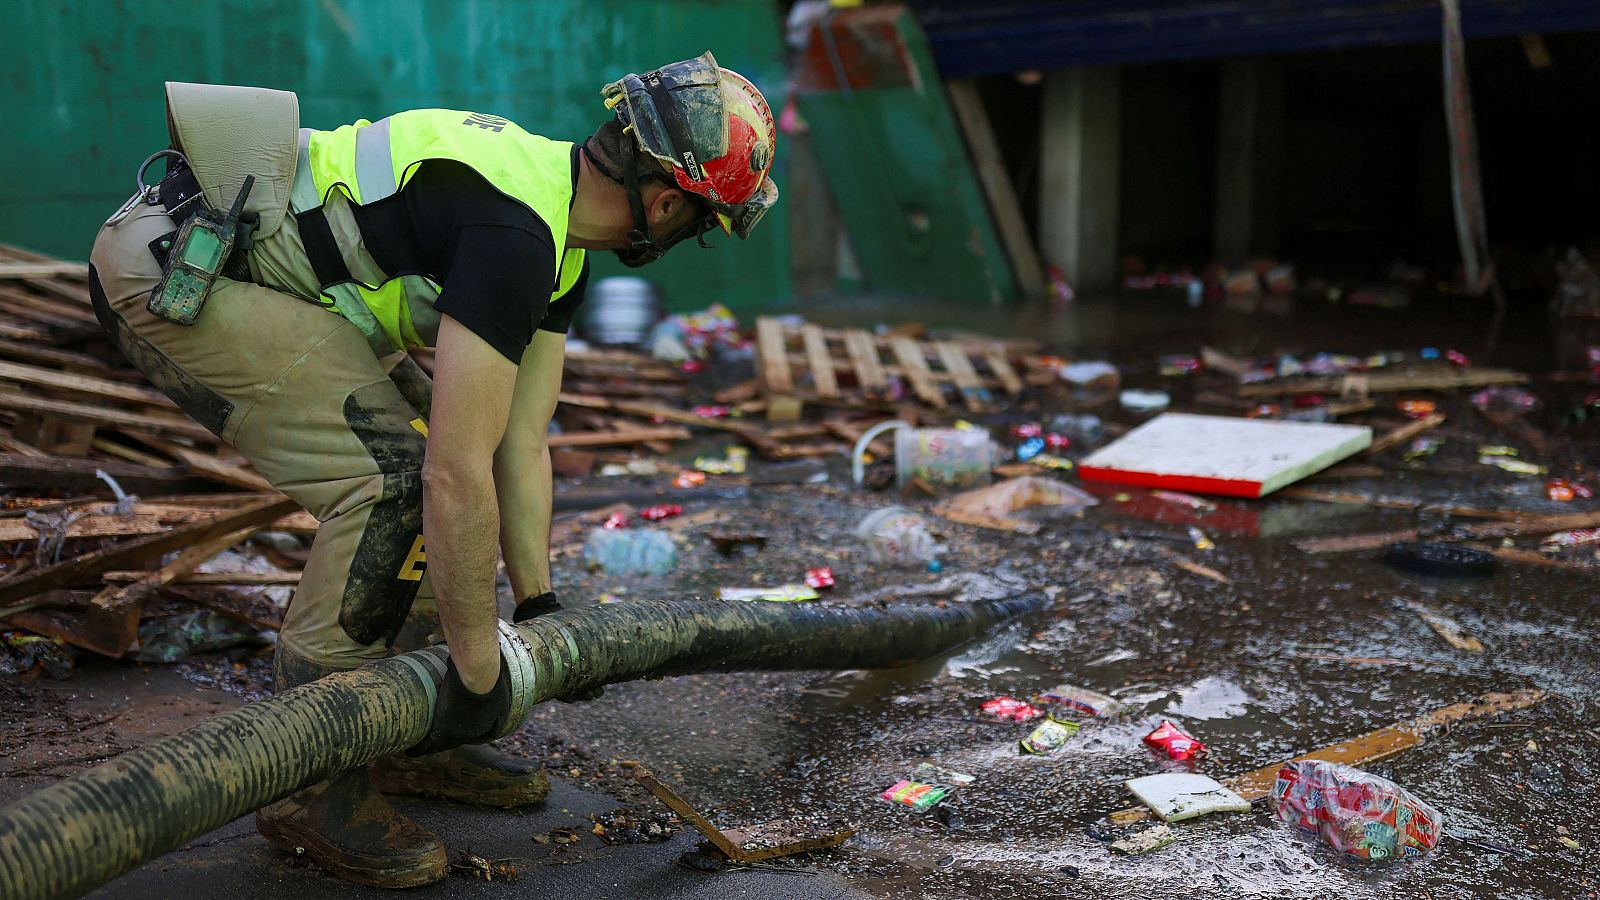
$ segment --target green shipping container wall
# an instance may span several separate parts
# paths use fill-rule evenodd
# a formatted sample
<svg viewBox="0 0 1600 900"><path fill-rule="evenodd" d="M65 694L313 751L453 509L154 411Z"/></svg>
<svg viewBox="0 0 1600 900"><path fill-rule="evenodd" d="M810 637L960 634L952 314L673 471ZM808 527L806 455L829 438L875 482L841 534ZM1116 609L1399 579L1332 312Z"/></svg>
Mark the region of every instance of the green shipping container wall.
<svg viewBox="0 0 1600 900"><path fill-rule="evenodd" d="M712 50L721 64L745 74L762 90L776 112L784 104L785 70L778 12L770 0L134 0L8 0L7 26L0 38L0 143L7 161L0 201L0 240L71 259L86 260L97 227L133 190L134 170L146 155L167 145L162 85L167 80L256 85L297 91L304 126L325 128L417 107L459 108L505 116L533 132L561 140L581 141L610 115L599 99L599 87L616 77ZM781 202L747 242L718 235L713 251L684 245L640 273L661 287L668 307L686 311L719 301L735 309L759 307L789 295L788 221ZM609 253L595 254L595 277L627 271ZM782 190L785 161L781 138L774 175Z"/></svg>
<svg viewBox="0 0 1600 900"><path fill-rule="evenodd" d="M899 5L884 5L839 10L815 26L795 71L795 101L812 135L811 144L867 280L866 288L875 293L998 302L1017 298L1017 286L922 32L912 15Z"/></svg>

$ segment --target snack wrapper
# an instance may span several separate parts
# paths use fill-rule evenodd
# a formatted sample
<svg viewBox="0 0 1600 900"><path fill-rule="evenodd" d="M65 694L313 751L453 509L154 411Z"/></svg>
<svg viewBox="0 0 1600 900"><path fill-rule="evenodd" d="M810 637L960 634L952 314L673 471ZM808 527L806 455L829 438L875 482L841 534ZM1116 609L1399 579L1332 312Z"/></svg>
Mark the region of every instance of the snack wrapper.
<svg viewBox="0 0 1600 900"><path fill-rule="evenodd" d="M1114 718L1128 712L1130 707L1104 694L1072 685L1061 685L1047 691L1043 691L1030 698L1033 704L1050 709L1051 717L1060 720L1068 718Z"/></svg>
<svg viewBox="0 0 1600 900"><path fill-rule="evenodd" d="M803 580L808 586L814 589L820 589L831 588L835 586L835 577L831 567L817 567L805 570Z"/></svg>
<svg viewBox="0 0 1600 900"><path fill-rule="evenodd" d="M1168 720L1163 720L1157 728L1142 739L1146 744L1166 752L1169 757L1175 760L1188 760L1206 752L1205 745Z"/></svg>
<svg viewBox="0 0 1600 900"><path fill-rule="evenodd" d="M982 711L1003 719L1008 719L1021 722L1044 716L1044 711L1035 707L1024 701L1008 696L999 696L983 702L981 706Z"/></svg>
<svg viewBox="0 0 1600 900"><path fill-rule="evenodd" d="M949 786L902 779L881 793L879 797L886 802L903 805L919 810L926 810L937 804L945 798L951 790Z"/></svg>
<svg viewBox="0 0 1600 900"><path fill-rule="evenodd" d="M611 514L603 523L601 527L608 530L613 530L625 528L629 525L629 518L626 513L619 511Z"/></svg>
<svg viewBox="0 0 1600 900"><path fill-rule="evenodd" d="M1391 781L1344 765L1317 760L1290 761L1278 771L1270 801L1278 818L1307 834L1315 836L1346 855L1373 862L1420 856L1436 846L1442 833L1443 820L1440 812Z"/></svg>
<svg viewBox="0 0 1600 900"><path fill-rule="evenodd" d="M683 513L682 505L672 504L662 504L644 508L638 511L639 517L651 521L658 521L678 516Z"/></svg>
<svg viewBox="0 0 1600 900"><path fill-rule="evenodd" d="M1079 723L1070 721L1064 722L1049 718L1036 727L1026 738L1019 742L1020 749L1025 753L1036 755L1050 755L1061 749L1079 730Z"/></svg>

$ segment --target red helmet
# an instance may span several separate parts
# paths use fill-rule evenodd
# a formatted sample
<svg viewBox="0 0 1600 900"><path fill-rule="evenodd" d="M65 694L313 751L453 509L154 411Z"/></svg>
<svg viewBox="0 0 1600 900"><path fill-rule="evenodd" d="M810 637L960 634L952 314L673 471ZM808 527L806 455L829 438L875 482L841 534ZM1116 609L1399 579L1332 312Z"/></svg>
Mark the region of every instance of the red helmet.
<svg viewBox="0 0 1600 900"><path fill-rule="evenodd" d="M769 175L775 154L777 132L771 110L760 91L748 80L734 71L719 67L709 51L699 57L666 65L643 75L629 74L602 89L606 103L636 138L641 149L671 166L676 182L684 190L700 197L712 208L723 231L744 238L777 199L778 192Z"/></svg>

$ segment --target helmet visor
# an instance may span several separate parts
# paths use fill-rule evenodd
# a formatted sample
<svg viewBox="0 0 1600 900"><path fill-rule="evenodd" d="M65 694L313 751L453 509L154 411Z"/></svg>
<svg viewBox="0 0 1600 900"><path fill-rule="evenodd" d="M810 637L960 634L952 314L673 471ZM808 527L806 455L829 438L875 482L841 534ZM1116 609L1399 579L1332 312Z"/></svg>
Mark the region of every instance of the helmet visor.
<svg viewBox="0 0 1600 900"><path fill-rule="evenodd" d="M725 234L737 235L741 239L745 239L770 208L775 205L778 199L778 191L771 177L766 177L763 181L756 194L743 204L733 205L718 205L714 207L717 220Z"/></svg>

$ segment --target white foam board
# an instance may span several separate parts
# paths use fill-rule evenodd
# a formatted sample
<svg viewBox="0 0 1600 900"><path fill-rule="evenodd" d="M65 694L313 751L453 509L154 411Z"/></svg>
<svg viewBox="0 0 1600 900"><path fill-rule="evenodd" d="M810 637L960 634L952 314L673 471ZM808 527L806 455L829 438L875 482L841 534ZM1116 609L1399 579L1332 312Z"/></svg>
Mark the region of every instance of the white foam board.
<svg viewBox="0 0 1600 900"><path fill-rule="evenodd" d="M1232 496L1262 497L1369 447L1373 437L1367 426L1292 422L1166 412L1095 452L1079 464L1082 479Z"/></svg>
<svg viewBox="0 0 1600 900"><path fill-rule="evenodd" d="M1166 773L1132 779L1124 782L1131 792L1165 822L1176 822L1216 812L1247 812L1250 808L1249 802L1210 777L1191 773Z"/></svg>

